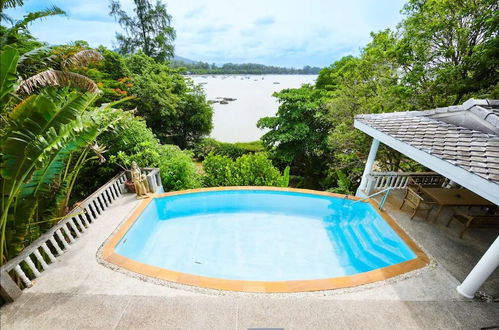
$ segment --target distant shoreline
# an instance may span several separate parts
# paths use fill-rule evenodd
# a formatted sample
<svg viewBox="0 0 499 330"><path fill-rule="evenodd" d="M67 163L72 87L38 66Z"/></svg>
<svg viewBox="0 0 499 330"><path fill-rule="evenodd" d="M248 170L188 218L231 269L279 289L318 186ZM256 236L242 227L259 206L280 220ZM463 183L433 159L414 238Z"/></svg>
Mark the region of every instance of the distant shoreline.
<svg viewBox="0 0 499 330"><path fill-rule="evenodd" d="M317 73L206 73L202 74L198 73L182 73L182 75L189 76L221 76L225 75L225 76L229 75L254 76L277 75L300 75L315 76L319 74Z"/></svg>

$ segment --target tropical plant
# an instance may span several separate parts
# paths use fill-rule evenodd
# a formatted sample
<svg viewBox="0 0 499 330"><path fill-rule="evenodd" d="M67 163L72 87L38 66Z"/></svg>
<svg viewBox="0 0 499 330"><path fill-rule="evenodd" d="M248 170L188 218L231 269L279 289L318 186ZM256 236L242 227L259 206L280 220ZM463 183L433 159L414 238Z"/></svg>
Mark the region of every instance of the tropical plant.
<svg viewBox="0 0 499 330"><path fill-rule="evenodd" d="M142 53L138 53L126 59L127 65L132 74L131 76L133 84L129 89L130 94L137 97L136 101L137 113L145 119L147 124L152 130L162 143L168 144L172 143L184 148L194 145L202 136L207 135L211 131L213 110L207 102L202 88L183 76L176 70L171 68L164 64L159 63Z"/></svg>
<svg viewBox="0 0 499 330"><path fill-rule="evenodd" d="M99 62L103 60L103 56L98 52L92 49L84 49L68 56L59 62L52 60L52 64L58 63L57 64L60 69L50 69L44 70L32 76L21 81L17 91L20 95L27 96L47 86L70 87L79 89L87 92L94 93L101 92L93 80L83 75L68 70L80 66L84 66L93 63ZM41 47L40 51L44 51L45 47ZM22 57L27 58L26 54ZM37 51L36 48L32 53ZM57 56L52 56L57 59Z"/></svg>
<svg viewBox="0 0 499 330"><path fill-rule="evenodd" d="M257 141L245 143L234 143L220 142L214 139L210 138L205 138L195 144L193 150L195 157L199 160L204 160L209 154L226 156L232 159L236 159L240 157L245 154L252 153L260 152L264 151L261 141Z"/></svg>
<svg viewBox="0 0 499 330"><path fill-rule="evenodd" d="M56 196L65 190L60 188L69 182L59 180L64 168L68 174L71 167L67 162L72 155L81 158L80 152L91 146L96 137L123 116L122 112L111 109L112 103L97 109L89 108L97 97L97 93L81 93L63 88L44 88L38 95L30 95L12 108L3 108L5 125L1 137L1 183L2 195L0 226L1 233L0 244L0 263L7 259L7 241L9 241L10 256L20 251L26 242L34 238L37 234L33 232L35 220L62 213L54 210ZM2 92L4 104L13 104L19 98L13 93L16 80L11 78L15 75L15 69L19 54L14 48L6 47L1 53L2 61L9 64L0 66L2 79L0 88ZM65 209L64 202L59 207ZM73 184L69 179L70 188Z"/></svg>
<svg viewBox="0 0 499 330"><path fill-rule="evenodd" d="M294 174L305 178L300 185L307 187L317 187L330 159L328 151L327 138L332 122L327 118L328 112L325 101L328 92L309 85L305 85L297 89L286 89L274 94L280 104L276 116L261 118L256 125L260 128L270 129L261 139L265 147L269 148L271 157L281 169L290 165Z"/></svg>
<svg viewBox="0 0 499 330"><path fill-rule="evenodd" d="M271 161L267 157L265 153L259 153L255 154L247 154L240 157L235 160L230 159L229 157L217 155L209 155L202 164L205 172L204 184L208 187L225 186L274 186L287 187L289 183L289 167L286 167L282 176L277 168L273 166Z"/></svg>
<svg viewBox="0 0 499 330"><path fill-rule="evenodd" d="M42 19L48 17L58 15L65 15L66 13L61 9L59 7L53 6L40 11L31 12L24 16L23 19L16 21L6 14L5 15L4 9L8 8L12 8L23 5L24 1L20 0L2 0L0 3L0 18L13 24L12 27L5 29L2 34L0 38L0 49L3 49L4 46L15 44L18 40L23 31L26 31L29 24L36 20Z"/></svg>

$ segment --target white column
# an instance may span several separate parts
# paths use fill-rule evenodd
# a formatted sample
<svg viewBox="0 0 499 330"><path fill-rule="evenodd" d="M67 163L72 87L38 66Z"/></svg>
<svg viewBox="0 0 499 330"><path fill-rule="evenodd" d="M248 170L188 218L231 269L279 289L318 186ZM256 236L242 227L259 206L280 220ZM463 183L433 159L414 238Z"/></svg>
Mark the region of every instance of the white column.
<svg viewBox="0 0 499 330"><path fill-rule="evenodd" d="M473 298L475 293L499 265L499 235L468 275L461 285L456 288L459 293L463 296L467 298Z"/></svg>
<svg viewBox="0 0 499 330"><path fill-rule="evenodd" d="M376 156L379 145L379 140L375 139L373 139L370 150L361 181L361 182L357 190L356 196L359 196L363 194L362 190L365 190L367 184L368 176L372 171L372 170Z"/></svg>

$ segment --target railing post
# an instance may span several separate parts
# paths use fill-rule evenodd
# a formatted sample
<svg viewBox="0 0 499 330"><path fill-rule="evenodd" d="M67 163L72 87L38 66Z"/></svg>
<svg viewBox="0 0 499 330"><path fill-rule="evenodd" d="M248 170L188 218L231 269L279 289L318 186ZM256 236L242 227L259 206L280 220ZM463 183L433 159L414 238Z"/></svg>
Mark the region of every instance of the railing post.
<svg viewBox="0 0 499 330"><path fill-rule="evenodd" d="M366 194L369 195L372 193L375 188L375 183L376 181L373 176L369 175L368 174L368 179L365 190Z"/></svg>
<svg viewBox="0 0 499 330"><path fill-rule="evenodd" d="M368 157L361 181L361 182L357 190L356 196L358 196L363 195L363 191L365 190L367 184L368 176L372 171L373 166L376 158L377 151L379 147L379 140L375 139L373 139Z"/></svg>
<svg viewBox="0 0 499 330"><path fill-rule="evenodd" d="M20 296L22 292L21 290L7 272L1 272L0 275L0 296L7 302L12 302Z"/></svg>

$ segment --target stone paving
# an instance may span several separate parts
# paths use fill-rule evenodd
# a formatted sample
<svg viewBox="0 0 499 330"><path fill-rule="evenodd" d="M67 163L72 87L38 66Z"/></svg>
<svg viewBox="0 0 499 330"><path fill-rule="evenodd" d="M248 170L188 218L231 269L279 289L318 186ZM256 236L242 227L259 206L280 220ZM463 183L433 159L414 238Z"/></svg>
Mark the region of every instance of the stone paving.
<svg viewBox="0 0 499 330"><path fill-rule="evenodd" d="M499 303L487 303L466 300L456 293L455 288L464 278L498 234L499 229L471 230L462 241L457 237L458 227L447 228L443 225L449 214L443 214L436 225L419 219L409 220L407 214L398 210L400 195L394 194L388 201L387 210L396 220L434 260L429 267L395 279L356 288L308 293L280 294L245 294L193 288L180 285L161 285L110 269L98 262L96 256L100 246L135 207L137 203L132 196L126 196L106 211L106 216L101 218L55 263L15 302L0 308L0 323L1 329L183 329L237 329L260 328L311 329L473 329L499 325ZM481 288L489 294L499 296L499 270Z"/></svg>

